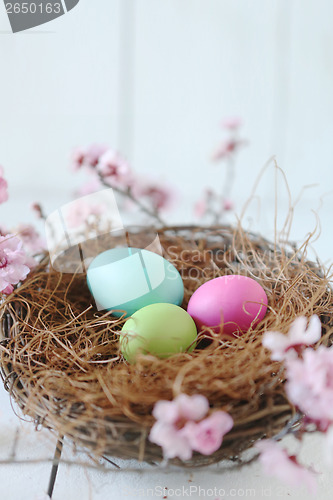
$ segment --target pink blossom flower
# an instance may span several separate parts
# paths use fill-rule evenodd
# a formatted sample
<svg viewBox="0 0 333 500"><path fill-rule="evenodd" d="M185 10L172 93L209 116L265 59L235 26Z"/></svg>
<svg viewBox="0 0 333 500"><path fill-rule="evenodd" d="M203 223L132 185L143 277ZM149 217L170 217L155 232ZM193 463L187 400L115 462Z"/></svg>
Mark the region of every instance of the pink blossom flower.
<svg viewBox="0 0 333 500"><path fill-rule="evenodd" d="M186 436L182 436L181 431L171 424L161 421L157 421L152 427L149 436L150 441L162 447L164 458L169 459L177 457L183 460L189 460L192 456L192 448Z"/></svg>
<svg viewBox="0 0 333 500"><path fill-rule="evenodd" d="M8 184L6 180L4 179L3 174L4 176L4 171L2 166L0 166L0 205L8 200Z"/></svg>
<svg viewBox="0 0 333 500"><path fill-rule="evenodd" d="M219 449L223 441L223 438L226 433L230 431L233 426L233 419L229 414L223 411L217 411L200 422L197 423L193 422L187 422L182 430L182 436L186 436L192 449L193 450L205 455L209 455Z"/></svg>
<svg viewBox="0 0 333 500"><path fill-rule="evenodd" d="M201 218L205 215L208 207L207 208L207 203L206 199L199 199L195 204L194 208L194 212L196 217Z"/></svg>
<svg viewBox="0 0 333 500"><path fill-rule="evenodd" d="M224 159L230 158L233 154L246 144L246 141L242 139L238 139L232 138L222 142L213 155L213 161L218 161Z"/></svg>
<svg viewBox="0 0 333 500"><path fill-rule="evenodd" d="M73 171L77 171L78 170L83 166L85 158L85 150L81 148L77 148L72 152L71 159L71 168Z"/></svg>
<svg viewBox="0 0 333 500"><path fill-rule="evenodd" d="M321 337L321 323L317 315L313 315L310 319L309 324L307 329L307 319L302 316L295 319L292 324L287 335L283 334L279 332L271 331L266 332L263 337L262 344L272 352L271 358L272 360L281 361L287 357L295 356L299 347L304 346L308 346L317 342Z"/></svg>
<svg viewBox="0 0 333 500"><path fill-rule="evenodd" d="M46 243L42 239L39 234L34 227L34 226L26 224L20 224L15 231L22 241L26 249L34 253L42 252L46 247Z"/></svg>
<svg viewBox="0 0 333 500"><path fill-rule="evenodd" d="M243 122L241 118L236 116L234 117L228 117L224 119L223 120L221 126L222 124L222 128L230 130L235 130L241 127Z"/></svg>
<svg viewBox="0 0 333 500"><path fill-rule="evenodd" d="M84 159L84 163L92 167L96 167L99 162L104 154L108 149L109 148L105 145L101 144L91 144L85 151Z"/></svg>
<svg viewBox="0 0 333 500"><path fill-rule="evenodd" d="M196 421L202 419L207 413L209 409L208 399L201 395L195 395L189 396L185 394L180 394L172 401L166 401L162 400L157 402L155 405L152 413L155 418L160 421L173 424L185 420L192 420Z"/></svg>
<svg viewBox="0 0 333 500"><path fill-rule="evenodd" d="M125 159L117 152L111 149L107 149L104 153L100 158L98 169L105 182L107 182L110 186L121 187L125 187L131 185L133 180L131 171L129 165Z"/></svg>
<svg viewBox="0 0 333 500"><path fill-rule="evenodd" d="M175 194L173 190L166 186L160 186L157 184L153 184L148 181L148 182L143 181L141 177L140 181L138 180L135 181L132 186L132 192L133 196L137 199L144 198L149 201L152 206L157 212L161 210L170 208L175 198Z"/></svg>
<svg viewBox="0 0 333 500"><path fill-rule="evenodd" d="M83 200L76 200L75 202L71 203L66 215L67 225L72 228L78 227L84 224L88 221L91 216L96 217L100 216L104 213L106 208L104 204L90 204Z"/></svg>
<svg viewBox="0 0 333 500"><path fill-rule="evenodd" d="M292 486L300 486L305 484L311 493L315 494L317 487L315 471L311 469L304 467L298 463L295 456L290 456L286 449L281 448L278 443L270 439L260 441L255 444L255 448L260 452L259 460L263 467L265 473L270 476L274 476Z"/></svg>
<svg viewBox="0 0 333 500"><path fill-rule="evenodd" d="M4 236L0 236L0 292L7 294L12 293L14 287L12 286L25 279L30 271L30 267L29 267L31 259L27 256L23 249L23 242L17 237L11 234Z"/></svg>
<svg viewBox="0 0 333 500"><path fill-rule="evenodd" d="M229 199L224 199L222 202L222 207L223 211L229 211L233 210L234 206L233 202Z"/></svg>
<svg viewBox="0 0 333 500"><path fill-rule="evenodd" d="M328 424L333 422L333 347L328 348L324 346L320 346L317 350L310 348L305 349L303 353L303 358L287 358L285 362L286 366L286 393L291 402L301 410L310 420L314 421L323 429L327 428Z"/></svg>
<svg viewBox="0 0 333 500"><path fill-rule="evenodd" d="M38 218L43 219L45 218L43 212L42 208L40 204L36 202L35 202L31 204L31 208L35 213L35 214Z"/></svg>
<svg viewBox="0 0 333 500"><path fill-rule="evenodd" d="M209 412L209 403L206 397L199 395L189 396L185 394L181 394L172 401L160 401L155 404L153 411L153 415L157 420L152 427L149 437L150 441L155 443L162 447L164 458L171 458L178 457L185 461L191 458L193 451L197 451L203 454L208 455L214 452L221 446L224 434L228 432L233 426L233 421L230 415L222 411L217 411L210 416L204 419L202 418Z"/></svg>
<svg viewBox="0 0 333 500"><path fill-rule="evenodd" d="M92 175L89 180L80 187L77 191L77 195L80 196L85 196L93 193L101 189L102 187L101 183L99 179L96 175Z"/></svg>
<svg viewBox="0 0 333 500"><path fill-rule="evenodd" d="M172 191L168 188L155 185L150 185L144 189L142 194L149 199L154 209L158 211L165 209L169 207L172 200Z"/></svg>
<svg viewBox="0 0 333 500"><path fill-rule="evenodd" d="M0 236L4 236L8 234L10 232L7 228L6 226L2 225L0 225Z"/></svg>
<svg viewBox="0 0 333 500"><path fill-rule="evenodd" d="M79 170L83 166L96 167L99 162L101 157L105 152L108 149L107 146L100 144L93 144L86 148L77 148L73 151L71 161L71 169L74 171Z"/></svg>
<svg viewBox="0 0 333 500"><path fill-rule="evenodd" d="M155 443L163 448L163 454L165 458L171 458L178 457L183 460L187 460L191 458L192 454L192 449L186 435L182 435L181 431L182 427L186 421L191 420L197 421L205 416L209 409L208 399L201 395L197 395L189 396L185 394L181 394L172 401L161 400L156 403L153 410L153 415L157 421L152 427L149 437L150 441Z"/></svg>

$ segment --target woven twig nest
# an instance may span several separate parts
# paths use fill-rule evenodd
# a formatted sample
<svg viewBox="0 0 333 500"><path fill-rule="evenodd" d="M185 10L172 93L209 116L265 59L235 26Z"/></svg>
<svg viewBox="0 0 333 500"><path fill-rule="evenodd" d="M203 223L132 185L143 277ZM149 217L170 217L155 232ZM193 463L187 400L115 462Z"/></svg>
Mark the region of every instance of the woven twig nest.
<svg viewBox="0 0 333 500"><path fill-rule="evenodd" d="M172 227L157 230L166 257L177 267L183 278L185 290L183 308L194 291L205 281L226 274L243 274L258 280L267 293L269 306L264 321L238 338L201 331L197 347L193 352L176 354L168 359L158 359L151 355L141 356L135 365L128 364L119 352L119 332L125 320L114 317L110 312L98 312L86 284L85 273L62 274L54 270L47 255L28 277L1 306L1 373L5 386L24 414L32 417L36 424L44 426L70 438L77 444L87 447L97 456L105 455L157 463L162 460L162 449L147 439L153 422L152 409L157 400L171 400L180 393L201 394L207 397L212 410L221 409L231 413L235 426L224 438L221 448L209 457L195 453L190 461L171 460L175 464L192 467L206 465L226 459L234 460L261 438L277 436L297 413L285 395L283 365L271 361L269 352L262 346L262 333L267 330L287 331L296 316L318 314L323 324L321 343L330 345L333 328L333 301L327 273L319 264L310 262L306 259L306 244L300 252L292 244L278 245L238 228L224 227ZM148 230L139 228L131 233L132 245L143 248L152 241ZM106 242L103 238L93 241L92 256L110 247L110 236ZM114 237L114 247L119 243Z"/></svg>

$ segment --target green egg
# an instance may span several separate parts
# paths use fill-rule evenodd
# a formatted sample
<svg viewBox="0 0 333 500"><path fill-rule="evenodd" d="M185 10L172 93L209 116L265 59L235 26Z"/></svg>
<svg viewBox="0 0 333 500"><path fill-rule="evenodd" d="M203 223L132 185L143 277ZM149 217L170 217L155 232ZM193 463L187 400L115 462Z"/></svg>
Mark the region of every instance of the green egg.
<svg viewBox="0 0 333 500"><path fill-rule="evenodd" d="M120 341L121 351L126 359L131 363L135 362L136 355L140 353L145 354L149 353L161 358L167 358L177 353L186 351L191 352L195 347L195 340L197 336L197 330L193 319L185 310L176 305L168 303L155 303L144 307L135 312L123 325Z"/></svg>

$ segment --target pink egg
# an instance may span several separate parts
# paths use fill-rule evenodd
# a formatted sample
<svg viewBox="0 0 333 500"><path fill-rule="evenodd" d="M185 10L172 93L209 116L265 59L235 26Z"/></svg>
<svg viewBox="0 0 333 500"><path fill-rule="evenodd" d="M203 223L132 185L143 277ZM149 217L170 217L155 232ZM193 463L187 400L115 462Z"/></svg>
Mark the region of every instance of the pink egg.
<svg viewBox="0 0 333 500"><path fill-rule="evenodd" d="M203 284L193 294L188 304L187 312L191 315L199 330L204 326L214 327L214 331L219 332L223 323L223 332L230 335L239 334L248 330L252 324L254 326L260 322L266 314L268 301L267 296L263 288L258 282L251 278L239 275L228 275L213 279Z"/></svg>

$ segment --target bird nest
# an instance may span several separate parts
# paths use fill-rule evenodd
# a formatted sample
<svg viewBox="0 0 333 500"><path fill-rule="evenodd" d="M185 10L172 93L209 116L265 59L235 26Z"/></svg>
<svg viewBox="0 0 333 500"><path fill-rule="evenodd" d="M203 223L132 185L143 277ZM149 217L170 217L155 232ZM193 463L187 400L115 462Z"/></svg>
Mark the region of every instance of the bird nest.
<svg viewBox="0 0 333 500"><path fill-rule="evenodd" d="M174 464L190 467L206 465L227 459L235 460L259 439L278 435L295 416L296 410L287 398L284 385L284 371L281 363L271 361L269 352L262 346L262 334L268 330L287 332L296 316L318 314L323 326L321 344L330 345L333 331L333 304L328 272L318 264L309 261L306 255L306 243L300 251L290 243L282 244L272 243L258 235L247 232L240 227L219 226L215 227L168 227L157 229L135 228L131 233L131 246L144 248L151 242L152 234L158 233L165 257L175 265L183 278L185 294L182 306L186 308L189 298L201 284L213 278L228 274L242 274L256 279L265 290L268 298L268 309L264 320L239 337L232 337L207 330L200 331L195 351L176 354L167 359L160 359L148 354L139 356L135 364L128 364L121 355L119 347L119 334L125 319L113 316L111 311L98 311L86 284L86 273L61 273L52 267L47 254L23 283L0 305L1 337L1 372L5 387L24 414L32 417L36 424L44 426L70 438L75 444L84 446L97 457L102 455L158 463L163 459L161 448L148 440L149 433L154 421L152 410L158 400L171 400L179 394L201 394L207 397L212 410L220 409L230 413L234 421L233 429L225 436L221 448L208 457L195 453L190 461L170 460ZM91 256L120 243L117 236L97 239L91 243Z"/></svg>

